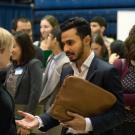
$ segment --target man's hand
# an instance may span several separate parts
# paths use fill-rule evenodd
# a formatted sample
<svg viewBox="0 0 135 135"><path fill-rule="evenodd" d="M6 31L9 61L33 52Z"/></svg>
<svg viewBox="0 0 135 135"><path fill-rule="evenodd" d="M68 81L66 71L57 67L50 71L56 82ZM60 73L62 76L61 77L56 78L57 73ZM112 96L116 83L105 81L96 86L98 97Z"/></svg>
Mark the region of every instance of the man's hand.
<svg viewBox="0 0 135 135"><path fill-rule="evenodd" d="M69 121L65 122L61 122L61 125L67 128L71 128L78 131L85 131L86 123L85 118L77 114L71 112L67 112L68 115L72 117L73 117L73 119Z"/></svg>
<svg viewBox="0 0 135 135"><path fill-rule="evenodd" d="M114 53L110 55L109 58L109 63L112 64L113 64L116 59L119 59L120 56L118 54Z"/></svg>
<svg viewBox="0 0 135 135"><path fill-rule="evenodd" d="M49 34L47 39L46 44L47 49L51 49L50 48L52 45L53 43L54 45L54 42L52 43L53 37L53 35L51 34Z"/></svg>
<svg viewBox="0 0 135 135"><path fill-rule="evenodd" d="M20 135L30 135L30 130L22 128L23 127L19 127L18 129L17 127L17 134Z"/></svg>
<svg viewBox="0 0 135 135"><path fill-rule="evenodd" d="M26 129L31 129L39 126L39 122L37 118L36 119L34 115L33 117L33 115L22 111L18 111L18 114L24 117L22 120L16 120L16 123L17 125L22 127Z"/></svg>

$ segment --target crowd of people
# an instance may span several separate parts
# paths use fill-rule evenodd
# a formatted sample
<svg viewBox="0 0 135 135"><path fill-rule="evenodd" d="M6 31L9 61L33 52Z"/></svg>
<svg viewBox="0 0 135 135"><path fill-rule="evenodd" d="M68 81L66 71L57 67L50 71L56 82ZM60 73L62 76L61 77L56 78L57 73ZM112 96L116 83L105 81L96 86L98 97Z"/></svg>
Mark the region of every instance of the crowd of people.
<svg viewBox="0 0 135 135"><path fill-rule="evenodd" d="M40 22L40 32L41 36L38 41L34 41L33 37L32 24L30 20L24 17L21 17L14 20L13 19L11 32L1 27L0 30L0 106L1 110L0 121L0 135L27 135L32 134L42 135L40 134L49 135L59 135L61 131L61 135L133 135L135 132L135 59L135 26L130 30L129 35L125 41L115 40L105 35L105 31L107 28L107 23L104 17L98 16L94 17L89 21L82 17L76 17L70 18L61 23L58 22L57 18L51 15L47 15L42 18ZM69 110L66 112L72 119L68 121L60 121L53 118L48 112L51 107L64 80L68 76L75 76L89 81L101 87L115 96L117 100L115 104L108 110L98 115L85 117ZM53 127L59 126L51 131ZM87 107L90 107L88 102Z"/></svg>

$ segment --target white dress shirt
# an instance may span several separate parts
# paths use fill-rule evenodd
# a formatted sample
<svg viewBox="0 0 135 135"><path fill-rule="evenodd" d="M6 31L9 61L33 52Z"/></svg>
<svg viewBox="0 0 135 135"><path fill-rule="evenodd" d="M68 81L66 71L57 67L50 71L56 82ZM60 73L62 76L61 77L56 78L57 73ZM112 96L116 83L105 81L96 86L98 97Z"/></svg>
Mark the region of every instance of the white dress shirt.
<svg viewBox="0 0 135 135"><path fill-rule="evenodd" d="M74 71L74 76L79 77L83 79L86 79L87 74L90 66L94 57L94 55L95 55L93 51L92 51L88 57L84 62L81 67L81 72L79 72L78 67L77 69L76 64L71 62L71 65ZM83 131L77 131L71 128L68 129L67 133L71 133L75 134L82 133L88 133L88 132L93 130L92 124L90 119L89 118L85 118L86 124L85 130Z"/></svg>

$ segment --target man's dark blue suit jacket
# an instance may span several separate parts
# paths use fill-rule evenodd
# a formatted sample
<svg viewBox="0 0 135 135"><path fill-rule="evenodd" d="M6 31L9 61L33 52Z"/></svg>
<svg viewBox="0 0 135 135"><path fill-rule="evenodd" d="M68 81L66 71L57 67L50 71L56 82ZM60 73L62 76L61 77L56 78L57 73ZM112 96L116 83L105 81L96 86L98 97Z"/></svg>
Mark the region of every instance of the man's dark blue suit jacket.
<svg viewBox="0 0 135 135"><path fill-rule="evenodd" d="M122 89L120 79L118 74L115 68L111 65L101 60L95 56L90 66L86 79L95 84L103 88L112 93L117 97L117 101L115 105L112 108L105 112L99 115L93 117L89 116L89 117L91 120L93 128L93 131L88 133L87 135L114 135L113 132L115 128L116 127L124 121L125 114L124 113L124 107L123 102ZM51 128L58 125L59 123L58 121L52 118L50 115L46 113L41 116L40 116L44 124L44 127L40 128L41 131L46 131ZM66 66L63 67L63 70L61 76L61 83L67 75L72 75L73 73L73 71L71 67L66 65ZM65 135L67 129L63 128L62 133L62 135Z"/></svg>

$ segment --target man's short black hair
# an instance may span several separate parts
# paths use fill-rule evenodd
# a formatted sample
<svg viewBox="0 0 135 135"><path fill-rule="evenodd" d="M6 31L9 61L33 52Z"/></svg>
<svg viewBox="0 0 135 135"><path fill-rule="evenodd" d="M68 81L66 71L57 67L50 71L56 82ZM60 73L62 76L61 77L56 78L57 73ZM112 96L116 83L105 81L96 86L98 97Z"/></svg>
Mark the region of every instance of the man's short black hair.
<svg viewBox="0 0 135 135"><path fill-rule="evenodd" d="M51 33L54 38L56 38L59 43L61 43L61 30L59 26L58 26L54 28Z"/></svg>
<svg viewBox="0 0 135 135"><path fill-rule="evenodd" d="M77 32L77 34L81 37L79 38L83 38L82 39L88 35L91 36L91 30L89 24L89 22L85 19L82 17L74 17L72 18L71 18L67 20L63 23L60 25L61 31L62 32L66 31L72 28L75 28Z"/></svg>
<svg viewBox="0 0 135 135"><path fill-rule="evenodd" d="M116 53L121 57L119 58L124 58L125 56L125 46L124 42L120 40L117 40L113 42L110 44L110 47L111 53Z"/></svg>
<svg viewBox="0 0 135 135"><path fill-rule="evenodd" d="M12 21L12 28L15 32L17 28L17 24L19 21L23 22L27 22L25 23L30 22L31 24L32 26L32 24L31 20L25 17L21 17L17 18L13 20Z"/></svg>
<svg viewBox="0 0 135 135"><path fill-rule="evenodd" d="M107 28L107 23L104 17L98 16L95 17L90 20L90 22L95 22L99 24L101 26L105 26L103 27Z"/></svg>

